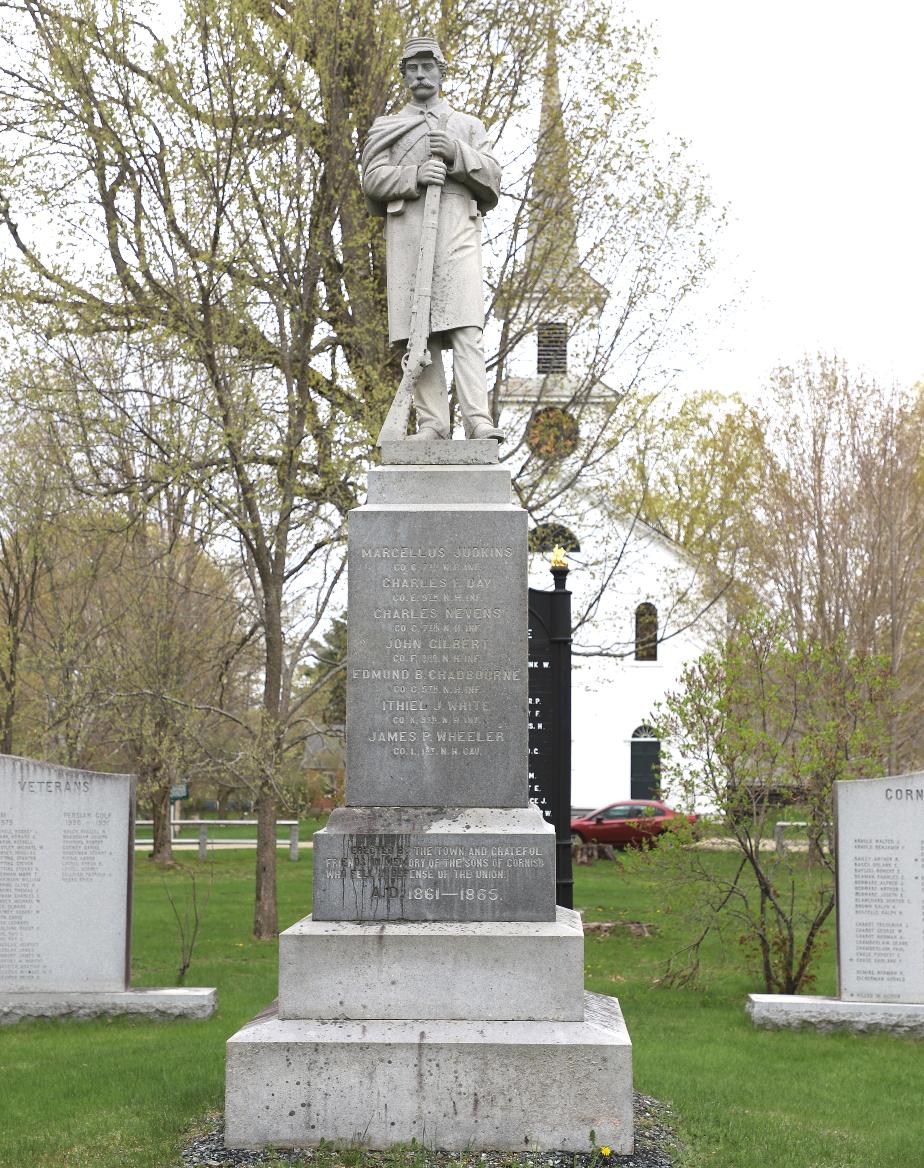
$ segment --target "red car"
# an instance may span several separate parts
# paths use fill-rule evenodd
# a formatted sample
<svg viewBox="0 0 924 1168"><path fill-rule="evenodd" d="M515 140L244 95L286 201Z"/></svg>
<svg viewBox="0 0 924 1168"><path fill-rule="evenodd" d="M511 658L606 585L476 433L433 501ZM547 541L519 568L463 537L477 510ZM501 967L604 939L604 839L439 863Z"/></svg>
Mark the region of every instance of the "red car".
<svg viewBox="0 0 924 1168"><path fill-rule="evenodd" d="M604 806L586 817L576 818L571 821L572 839L578 842L596 842L623 846L643 843L684 821L695 824L698 817L694 814L685 815L670 808L662 802L647 800L627 800Z"/></svg>

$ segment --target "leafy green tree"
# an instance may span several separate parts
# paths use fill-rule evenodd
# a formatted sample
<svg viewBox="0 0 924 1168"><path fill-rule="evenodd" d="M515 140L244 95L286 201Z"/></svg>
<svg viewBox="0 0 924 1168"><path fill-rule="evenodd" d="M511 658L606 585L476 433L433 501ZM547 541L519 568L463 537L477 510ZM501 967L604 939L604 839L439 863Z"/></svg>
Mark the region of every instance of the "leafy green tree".
<svg viewBox="0 0 924 1168"><path fill-rule="evenodd" d="M205 780L230 746L241 749L251 706L240 707L242 660L236 649L241 632L241 608L233 579L192 543L164 540L161 530L134 530L123 542L118 590L105 589L118 616L107 627L104 642L106 657L99 681L101 695L109 706L111 731L130 767L138 776L141 796L151 800L154 823L154 857L160 859L170 858L169 796L172 785L197 778ZM239 721L236 735L228 734L236 707Z"/></svg>
<svg viewBox="0 0 924 1168"><path fill-rule="evenodd" d="M681 688L668 696L658 715L658 733L668 745L662 760L662 782L686 803L712 807L735 846L735 865L726 873L681 835L655 850L652 861L673 887L687 889L688 921L697 931L673 960L669 975L680 979L696 974L704 940L712 933L734 938L751 956L766 992L793 994L811 984L820 931L833 910L835 849L832 800L835 782L881 773L887 761L887 725L896 700L887 659L853 652L842 638L831 645L786 640L779 623L750 615L718 651L707 653L684 671ZM767 849L778 815L807 820L811 851L808 863L795 853Z"/></svg>
<svg viewBox="0 0 924 1168"><path fill-rule="evenodd" d="M22 679L28 639L34 624L36 605L46 577L56 540L56 524L65 505L61 479L47 459L48 447L37 427L18 420L7 411L0 454L0 753L14 753L16 722L22 698Z"/></svg>
<svg viewBox="0 0 924 1168"><path fill-rule="evenodd" d="M766 453L763 438L763 420L756 411L737 398L726 398L708 391L667 399L661 396L651 399L624 446L624 474L611 486L611 501L630 514L635 512L692 556L709 561L729 576L746 575L755 501L762 491Z"/></svg>
<svg viewBox="0 0 924 1168"><path fill-rule="evenodd" d="M903 703L890 724L889 768L892 774L921 765L924 755L918 712L922 701L920 641L924 582L924 399L920 391L880 385L837 359L821 355L775 371L767 387L762 421L765 470L749 540L749 569L755 587L784 616L800 639L830 647L843 640L859 655L883 654L902 691Z"/></svg>
<svg viewBox="0 0 924 1168"><path fill-rule="evenodd" d="M53 541L45 541L41 576L33 596L30 620L20 644L20 681L15 727L21 751L73 766L135 772L139 779L139 797L153 806L155 857L170 858L169 789L173 783L207 775L241 751L240 732L231 736L232 714L245 726L251 703L246 658L237 650L241 634L241 607L234 577L192 543L170 541L162 529L125 526L123 514L103 511L70 495L68 513L57 518Z"/></svg>
<svg viewBox="0 0 924 1168"><path fill-rule="evenodd" d="M346 722L346 670L347 648L347 622L345 613L333 619L322 640L311 644L310 649L314 662L305 669L305 678L312 690L312 704L319 714L319 727L343 727Z"/></svg>

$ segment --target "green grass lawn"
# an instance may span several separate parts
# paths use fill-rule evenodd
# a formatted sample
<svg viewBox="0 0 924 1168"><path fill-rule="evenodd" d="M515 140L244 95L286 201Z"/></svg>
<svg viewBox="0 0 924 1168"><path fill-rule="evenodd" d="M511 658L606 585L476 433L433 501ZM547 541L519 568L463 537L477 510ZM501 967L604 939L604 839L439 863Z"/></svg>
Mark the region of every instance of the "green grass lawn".
<svg viewBox="0 0 924 1168"><path fill-rule="evenodd" d="M686 1143L686 1165L728 1168L924 1168L924 1042L881 1037L754 1031L743 1012L746 992L759 987L730 954L724 965L715 946L703 989L665 989L654 985L677 934L672 914L643 868L626 871L603 860L576 873L575 900L590 920L636 919L654 926L647 938L618 927L609 937L588 936L585 961L588 988L620 997L634 1045L636 1087L673 1105L678 1135ZM225 1039L276 995L277 946L250 940L254 852L221 852L212 862L213 879L201 937L186 983L219 987L218 1015L206 1022L149 1022L130 1020L32 1023L0 1028L0 1165L21 1168L173 1168L182 1138L205 1114L221 1109ZM189 878L175 870L162 875L147 859L136 858L133 985L172 985L180 955L175 926L163 885L166 880L180 904L189 892ZM279 863L280 923L283 928L309 911L311 869L309 852L297 863ZM832 992L835 980L830 943L822 960L817 992ZM198 873L200 894L209 883L201 865L181 855L182 864Z"/></svg>

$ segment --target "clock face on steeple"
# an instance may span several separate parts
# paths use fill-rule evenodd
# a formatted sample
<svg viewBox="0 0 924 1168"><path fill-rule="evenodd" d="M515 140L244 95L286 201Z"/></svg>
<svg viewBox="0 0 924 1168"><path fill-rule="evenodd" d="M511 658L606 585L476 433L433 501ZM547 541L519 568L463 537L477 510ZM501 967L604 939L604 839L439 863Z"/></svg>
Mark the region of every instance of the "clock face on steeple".
<svg viewBox="0 0 924 1168"><path fill-rule="evenodd" d="M526 434L526 442L531 452L538 457L551 460L560 460L572 454L577 447L580 436L579 425L573 416L565 410L555 405L536 410L528 424Z"/></svg>

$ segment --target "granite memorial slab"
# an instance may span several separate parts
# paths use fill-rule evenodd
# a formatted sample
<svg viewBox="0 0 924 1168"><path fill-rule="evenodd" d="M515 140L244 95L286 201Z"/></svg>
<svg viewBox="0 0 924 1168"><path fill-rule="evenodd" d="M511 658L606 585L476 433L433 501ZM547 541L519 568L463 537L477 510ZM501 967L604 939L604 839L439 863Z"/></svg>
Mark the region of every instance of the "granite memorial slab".
<svg viewBox="0 0 924 1168"><path fill-rule="evenodd" d="M42 1018L81 1020L103 1017L138 1016L151 1021L184 1020L203 1020L213 1016L217 1007L217 990L212 987L170 987L166 988L128 988L120 991L90 992L77 991L0 993L0 1025Z"/></svg>
<svg viewBox="0 0 924 1168"><path fill-rule="evenodd" d="M477 467L461 465L420 466L402 465L375 468L369 473L367 505L387 504L404 506L409 503L425 505L451 499L453 507L463 504L511 504L511 481L509 469L503 466Z"/></svg>
<svg viewBox="0 0 924 1168"><path fill-rule="evenodd" d="M490 439L454 441L439 440L433 441L384 441L380 443L380 451L383 464L437 465L489 465L498 463L498 442Z"/></svg>
<svg viewBox="0 0 924 1168"><path fill-rule="evenodd" d="M516 809L474 808L336 808L326 827L313 836L314 865L313 914L316 920L385 921L546 921L555 919L555 834L538 809L532 806Z"/></svg>
<svg viewBox="0 0 924 1168"><path fill-rule="evenodd" d="M349 523L347 700L348 704L346 801L352 806L523 807L527 799L527 638L526 515L520 508L499 504L456 508L364 506L351 514Z"/></svg>
<svg viewBox="0 0 924 1168"><path fill-rule="evenodd" d="M840 997L843 1001L913 1003L924 1004L924 772L893 778L855 780L836 784L838 976Z"/></svg>
<svg viewBox="0 0 924 1168"><path fill-rule="evenodd" d="M101 774L0 755L0 992L117 991L127 988L129 971L132 816L134 778L129 775Z"/></svg>
<svg viewBox="0 0 924 1168"><path fill-rule="evenodd" d="M0 1025L39 1017L80 1019L101 1016L140 1015L151 1019L209 1017L218 1005L214 988L130 989L130 937L135 776L73 769L24 758L0 755Z"/></svg>
<svg viewBox="0 0 924 1168"><path fill-rule="evenodd" d="M813 995L752 994L748 996L747 1012L755 1026L768 1029L812 1029L822 1033L849 1031L859 1034L886 1033L907 1038L924 1038L924 1004L892 1003L849 1001L829 996Z"/></svg>
<svg viewBox="0 0 924 1168"><path fill-rule="evenodd" d="M587 1153L593 1140L619 1154L631 1154L633 1143L631 1043L616 999L587 993L582 1021L281 1020L274 1005L236 1033L227 1043L226 1144L235 1148L316 1146L322 1139L349 1142L376 1149L414 1140L425 1148L524 1152L544 1148Z"/></svg>

